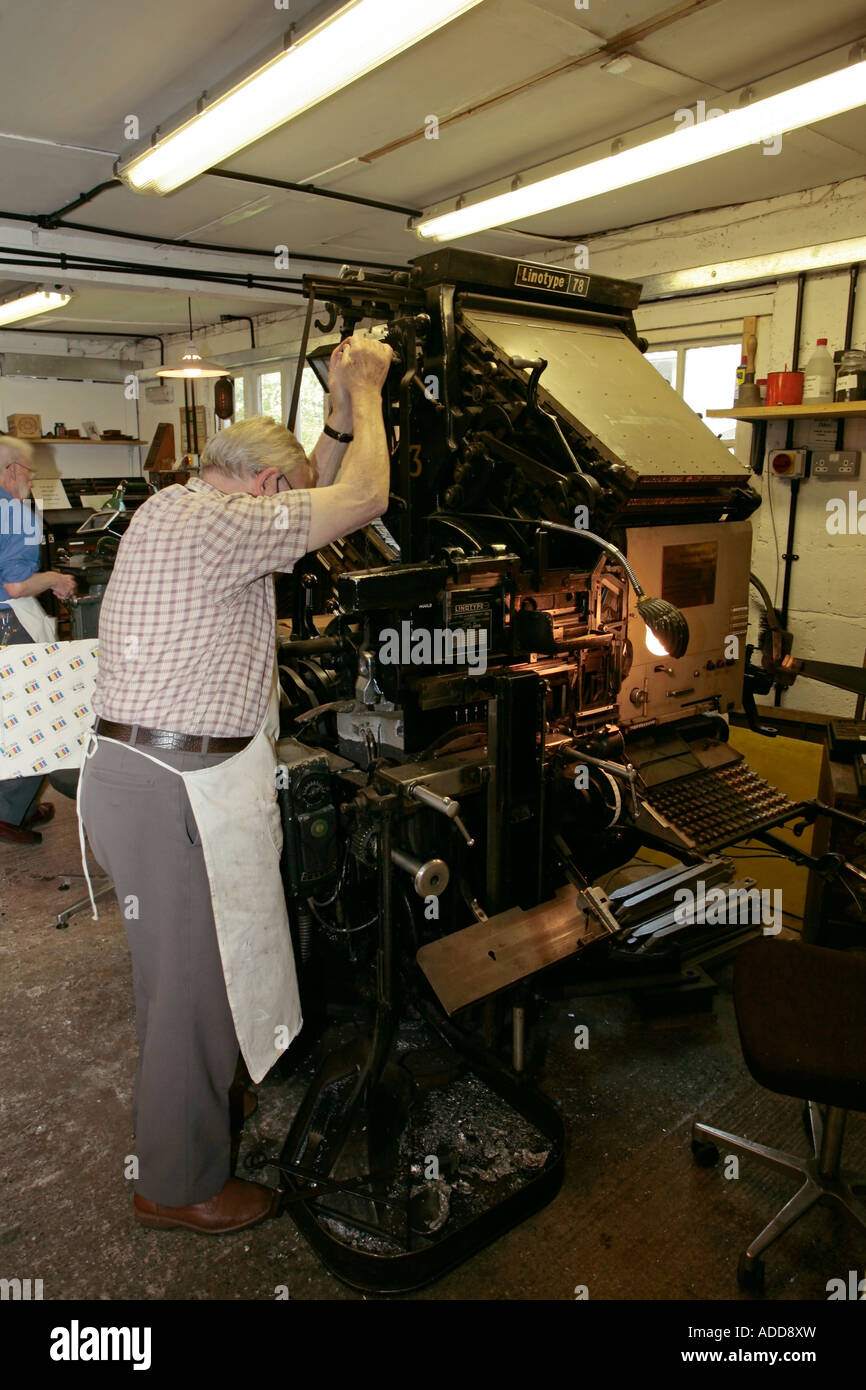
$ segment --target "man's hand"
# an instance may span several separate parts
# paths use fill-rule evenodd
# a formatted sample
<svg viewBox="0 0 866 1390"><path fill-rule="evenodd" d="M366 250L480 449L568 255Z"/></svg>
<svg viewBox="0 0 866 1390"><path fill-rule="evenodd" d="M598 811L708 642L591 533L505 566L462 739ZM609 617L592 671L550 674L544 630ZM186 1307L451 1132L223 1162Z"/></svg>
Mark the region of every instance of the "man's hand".
<svg viewBox="0 0 866 1390"><path fill-rule="evenodd" d="M393 356L393 351L389 345L371 337L355 334L341 345L342 351L339 372L346 390L353 402L357 396L374 392L379 393L385 381Z"/></svg>
<svg viewBox="0 0 866 1390"><path fill-rule="evenodd" d="M12 599L38 596L50 590L60 599L70 598L75 591L76 585L74 578L52 571L40 571L23 581L5 581L4 586L7 594Z"/></svg>
<svg viewBox="0 0 866 1390"><path fill-rule="evenodd" d="M65 575L55 572L49 572L52 581L51 586L51 591L59 600L65 600L72 597L76 590L76 580L71 576Z"/></svg>

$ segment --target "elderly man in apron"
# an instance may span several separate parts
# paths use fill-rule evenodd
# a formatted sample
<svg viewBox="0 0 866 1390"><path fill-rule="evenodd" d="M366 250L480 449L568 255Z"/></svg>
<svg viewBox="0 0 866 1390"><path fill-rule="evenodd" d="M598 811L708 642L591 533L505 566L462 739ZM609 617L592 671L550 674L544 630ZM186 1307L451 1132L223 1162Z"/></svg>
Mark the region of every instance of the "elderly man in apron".
<svg viewBox="0 0 866 1390"><path fill-rule="evenodd" d="M3 436L0 440L0 646L55 641L55 625L42 608L37 596L51 590L58 598L69 598L75 590L75 580L56 572L39 570L42 537L41 518L29 502L33 475L32 448L26 440ZM41 844L39 828L53 818L54 808L50 803L37 803L37 797L43 780L40 776L0 781L0 839L23 845Z"/></svg>
<svg viewBox="0 0 866 1390"><path fill-rule="evenodd" d="M275 572L290 571L301 556L380 517L388 505L389 463L380 396L392 350L373 339L355 335L338 347L331 359L331 418L309 461L284 427L258 416L217 433L203 453L200 478L162 490L138 509L123 539L101 609L95 735L80 780L79 807L94 854L113 879L131 949L139 1047L133 1106L138 1171L133 1206L141 1224L216 1234L247 1228L270 1214L271 1190L230 1176L229 1092L240 1048L253 1081L260 1081L300 1029L302 1020L279 864L281 829L276 795Z"/></svg>

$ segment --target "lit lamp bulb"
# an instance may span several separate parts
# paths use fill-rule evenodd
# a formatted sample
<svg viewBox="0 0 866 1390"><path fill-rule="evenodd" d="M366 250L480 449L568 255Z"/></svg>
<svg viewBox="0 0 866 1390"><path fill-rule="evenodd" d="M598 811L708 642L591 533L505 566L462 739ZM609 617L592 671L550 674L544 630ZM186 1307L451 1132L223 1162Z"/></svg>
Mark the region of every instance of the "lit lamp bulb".
<svg viewBox="0 0 866 1390"><path fill-rule="evenodd" d="M218 378L224 376L226 371L224 366L204 358L194 343L190 341L184 348L182 354L176 361L162 365L155 369L155 374L163 377L195 380L203 378Z"/></svg>
<svg viewBox="0 0 866 1390"><path fill-rule="evenodd" d="M637 612L646 625L646 648L653 654L677 659L685 655L689 642L689 630L687 622L682 612L667 600L650 597L641 591L637 603Z"/></svg>
<svg viewBox="0 0 866 1390"><path fill-rule="evenodd" d="M637 597L637 614L644 621L646 647L651 654L679 659L687 653L690 637L688 623L683 613L671 602L662 598L654 598L646 594L625 554L611 542L590 531L574 529L563 524L545 520L531 521L520 517L523 521L545 531L568 535L580 543L590 541L611 557L624 569ZM468 520L472 514L466 514ZM479 519L497 519L483 517Z"/></svg>

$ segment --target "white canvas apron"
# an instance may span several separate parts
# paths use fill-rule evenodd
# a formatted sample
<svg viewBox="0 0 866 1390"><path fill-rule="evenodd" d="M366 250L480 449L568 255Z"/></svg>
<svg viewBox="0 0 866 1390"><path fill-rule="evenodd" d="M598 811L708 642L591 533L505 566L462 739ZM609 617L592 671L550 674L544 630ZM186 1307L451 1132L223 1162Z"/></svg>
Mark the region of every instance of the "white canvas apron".
<svg viewBox="0 0 866 1390"><path fill-rule="evenodd" d="M121 744L183 778L202 844L225 983L239 1044L253 1082L260 1081L300 1030L302 1019L296 971L279 863L282 844L282 829L276 789L274 740L278 734L278 700L275 680L266 718L247 748L214 766L182 772L132 744ZM85 877L87 872L80 812L81 776L79 783L78 813ZM84 758L91 756L101 735L93 734Z"/></svg>
<svg viewBox="0 0 866 1390"><path fill-rule="evenodd" d="M45 611L34 596L14 599L8 598L3 601L8 603L16 618L34 642L41 643L53 643L56 639L56 622Z"/></svg>

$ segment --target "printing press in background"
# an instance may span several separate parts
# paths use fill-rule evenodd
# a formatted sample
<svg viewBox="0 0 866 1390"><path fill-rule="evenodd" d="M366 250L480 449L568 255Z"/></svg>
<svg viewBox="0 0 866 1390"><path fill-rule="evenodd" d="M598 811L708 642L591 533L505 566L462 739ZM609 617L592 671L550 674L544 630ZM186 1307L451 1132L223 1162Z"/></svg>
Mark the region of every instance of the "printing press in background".
<svg viewBox="0 0 866 1390"><path fill-rule="evenodd" d="M754 692L793 677L791 653L771 611L756 665L746 651L752 513L759 504L748 471L644 359L633 321L639 285L445 248L390 276L347 270L341 279L304 279L309 304L293 412L316 305L329 307L318 329L344 337L360 325L386 338L396 355L383 395L392 461L391 504L383 522L299 564L292 638L281 641L284 876L299 961L307 1027L292 1055L307 1088L279 1161L284 1204L330 1268L357 1287L392 1291L427 1283L556 1195L565 1143L559 1111L533 1087L526 1034L536 999L564 997L586 971L617 986L657 984L663 998L701 978L700 961L719 957L760 927L689 925L674 910L674 893L699 882L747 889L724 850L751 837L862 890L864 871L831 855L818 862L771 835L773 826L812 824L820 804L794 802L758 777L728 743L727 714L744 702L755 724ZM443 630L483 632L487 669L413 661ZM597 881L632 861L642 846L666 852L676 863L638 881L624 868L620 888L604 893ZM483 1134L509 1134L511 1160L491 1165ZM392 633L412 635L411 659L384 660ZM833 667L832 683L862 692L863 672ZM325 383L330 345L308 357Z"/></svg>
<svg viewBox="0 0 866 1390"><path fill-rule="evenodd" d="M97 636L101 604L121 539L135 512L157 489L142 478L112 480L66 479L66 486L72 505L68 508L46 508L43 514L47 567L72 576L76 581L76 594L64 604L69 620L69 636L73 641ZM110 487L111 495L97 511L83 505L80 495Z"/></svg>

